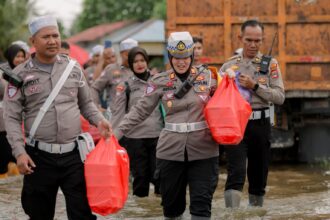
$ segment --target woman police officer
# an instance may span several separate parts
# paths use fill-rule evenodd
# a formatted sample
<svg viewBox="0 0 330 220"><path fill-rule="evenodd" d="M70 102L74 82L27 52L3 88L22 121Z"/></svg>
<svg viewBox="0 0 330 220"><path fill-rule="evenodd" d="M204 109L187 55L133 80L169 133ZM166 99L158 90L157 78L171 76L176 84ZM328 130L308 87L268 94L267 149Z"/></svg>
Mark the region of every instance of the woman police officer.
<svg viewBox="0 0 330 220"><path fill-rule="evenodd" d="M191 219L210 219L212 198L218 182L218 156L219 154L218 145L212 138L204 117L203 110L216 86L216 77L208 69L192 67L193 59L193 52L194 44L191 35L187 32L175 32L170 34L167 47L170 62L172 69L154 76L145 89L145 93L143 97L130 111L125 117L119 126L114 131L114 135L119 139L149 116L158 105L160 101L166 111L165 126L160 134L156 150L157 168L155 176L159 176L163 210L165 219L181 219L186 206L186 187L189 185ZM196 78L191 89L186 91L186 93L179 92L181 86L186 80L190 80Z"/></svg>
<svg viewBox="0 0 330 220"><path fill-rule="evenodd" d="M159 135L163 126L163 120L161 115L160 108L155 108L152 114L145 120L129 132L125 134L125 147L129 155L131 171L133 178L133 195L140 197L145 197L149 195L149 188L150 182L154 184L154 190L155 194L159 195L159 181L154 179L154 175L156 164L156 158L155 153ZM125 115L142 97L144 93L144 88L151 79L151 75L147 65L149 60L147 52L143 48L135 47L128 52L128 64L133 73L128 79L129 80L120 83L116 89L116 96L114 100L114 105L112 113L111 122L113 128L116 128Z"/></svg>

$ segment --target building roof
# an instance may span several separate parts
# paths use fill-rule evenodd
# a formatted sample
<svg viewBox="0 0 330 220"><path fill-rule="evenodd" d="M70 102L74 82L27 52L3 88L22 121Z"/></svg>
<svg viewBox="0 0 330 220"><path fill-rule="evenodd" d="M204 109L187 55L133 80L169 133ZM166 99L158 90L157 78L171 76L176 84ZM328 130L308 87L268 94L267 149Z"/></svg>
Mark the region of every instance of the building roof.
<svg viewBox="0 0 330 220"><path fill-rule="evenodd" d="M110 34L115 31L123 28L128 25L135 22L131 21L119 21L121 22L117 22L111 23L98 25L87 29L75 35L74 35L67 39L67 41L74 43L90 41L94 41L105 36L106 35Z"/></svg>
<svg viewBox="0 0 330 220"><path fill-rule="evenodd" d="M155 20L151 19L153 20L148 20L144 22L138 22L128 25L120 30L113 32L107 36L110 39L114 42L120 42L128 38L131 38L138 41L139 42L157 42L164 43L165 41L165 30L164 21L162 20Z"/></svg>

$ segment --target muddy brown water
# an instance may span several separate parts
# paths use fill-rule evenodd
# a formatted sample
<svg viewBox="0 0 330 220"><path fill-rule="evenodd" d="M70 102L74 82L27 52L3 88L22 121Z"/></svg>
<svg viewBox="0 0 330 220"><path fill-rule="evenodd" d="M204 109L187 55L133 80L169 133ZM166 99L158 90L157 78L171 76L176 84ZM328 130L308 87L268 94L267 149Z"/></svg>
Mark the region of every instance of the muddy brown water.
<svg viewBox="0 0 330 220"><path fill-rule="evenodd" d="M302 220L308 219L309 220L330 219L330 170L314 167L310 165L280 165L272 165L270 172L265 200L265 204L263 208L251 208L247 206L247 194L245 186L240 209L231 210L224 208L223 192L226 175L224 168L222 166L217 189L214 195L212 210L212 219L242 219L255 220L260 219L267 220L271 219ZM139 198L130 195L125 206L119 213L104 217L99 215L98 219L102 220L141 219L162 219L162 209L160 203L160 198L152 194L147 198ZM17 177L10 177L4 180L0 180L0 220L24 220L28 219L21 207L20 200L20 196L22 184L22 176ZM67 220L63 194L59 191L56 210L55 219L60 220ZM189 205L184 214L184 219L190 219L189 210Z"/></svg>

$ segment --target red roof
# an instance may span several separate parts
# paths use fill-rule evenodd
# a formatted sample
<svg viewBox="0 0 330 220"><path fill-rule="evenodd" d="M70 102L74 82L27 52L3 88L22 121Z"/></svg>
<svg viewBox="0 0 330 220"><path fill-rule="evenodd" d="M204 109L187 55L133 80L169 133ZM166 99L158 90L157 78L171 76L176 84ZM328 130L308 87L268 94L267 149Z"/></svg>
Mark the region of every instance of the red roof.
<svg viewBox="0 0 330 220"><path fill-rule="evenodd" d="M93 41L103 37L108 34L118 29L120 29L133 22L134 21L119 21L121 22L108 23L95 26L87 29L75 35L74 35L67 39L68 42L74 43L88 41Z"/></svg>

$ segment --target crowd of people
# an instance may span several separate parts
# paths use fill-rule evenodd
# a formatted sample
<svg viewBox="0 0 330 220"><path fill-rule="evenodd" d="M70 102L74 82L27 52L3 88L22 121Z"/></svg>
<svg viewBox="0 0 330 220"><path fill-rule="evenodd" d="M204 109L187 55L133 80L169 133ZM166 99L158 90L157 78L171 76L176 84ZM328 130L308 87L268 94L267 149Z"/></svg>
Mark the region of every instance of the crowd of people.
<svg viewBox="0 0 330 220"><path fill-rule="evenodd" d="M242 142L236 146L223 146L228 160L226 185L224 195L226 207L235 208L240 207L240 199L247 173L249 184L249 206L263 206L263 202L267 183L270 149L270 116L269 103L282 104L284 100L284 89L278 62L273 58L270 63L267 74L259 73L262 55L259 50L263 40L264 31L262 23L255 20L250 20L243 23L238 40L242 43L243 49L221 66L218 74L204 66L203 51L203 39L199 37L192 37L189 32L174 32L169 34L166 47L170 68L166 71L151 74L148 53L133 39L125 39L120 43L119 50L121 63L117 59L116 52L109 42L93 47L89 64L83 67L69 56L70 45L61 39L56 18L44 15L29 22L30 42L36 51L31 54L26 44L14 42L5 52L7 63L2 64L3 68L10 70L22 80L22 86L15 86L1 79L0 84L1 112L0 125L0 178L9 173L8 164L17 163L16 173L20 172L24 177L21 202L25 213L32 219L54 219L56 195L60 187L65 197L68 218L73 220L96 219L88 204L84 176L84 165L80 158L76 140L81 131L80 115L98 128L102 137L107 138L113 134L127 150L130 160L133 195L140 197L149 196L150 184L154 184L154 194L161 197L164 219L169 220L181 219L186 207L186 193L189 186L190 203L189 208L192 220L202 220L211 219L211 210L213 195L218 184L219 164L219 144L213 139L204 115L204 108L216 90L221 77L226 76L237 79L241 86L248 90L252 97L250 103L253 110ZM183 85L197 75L196 81L188 89Z"/></svg>

